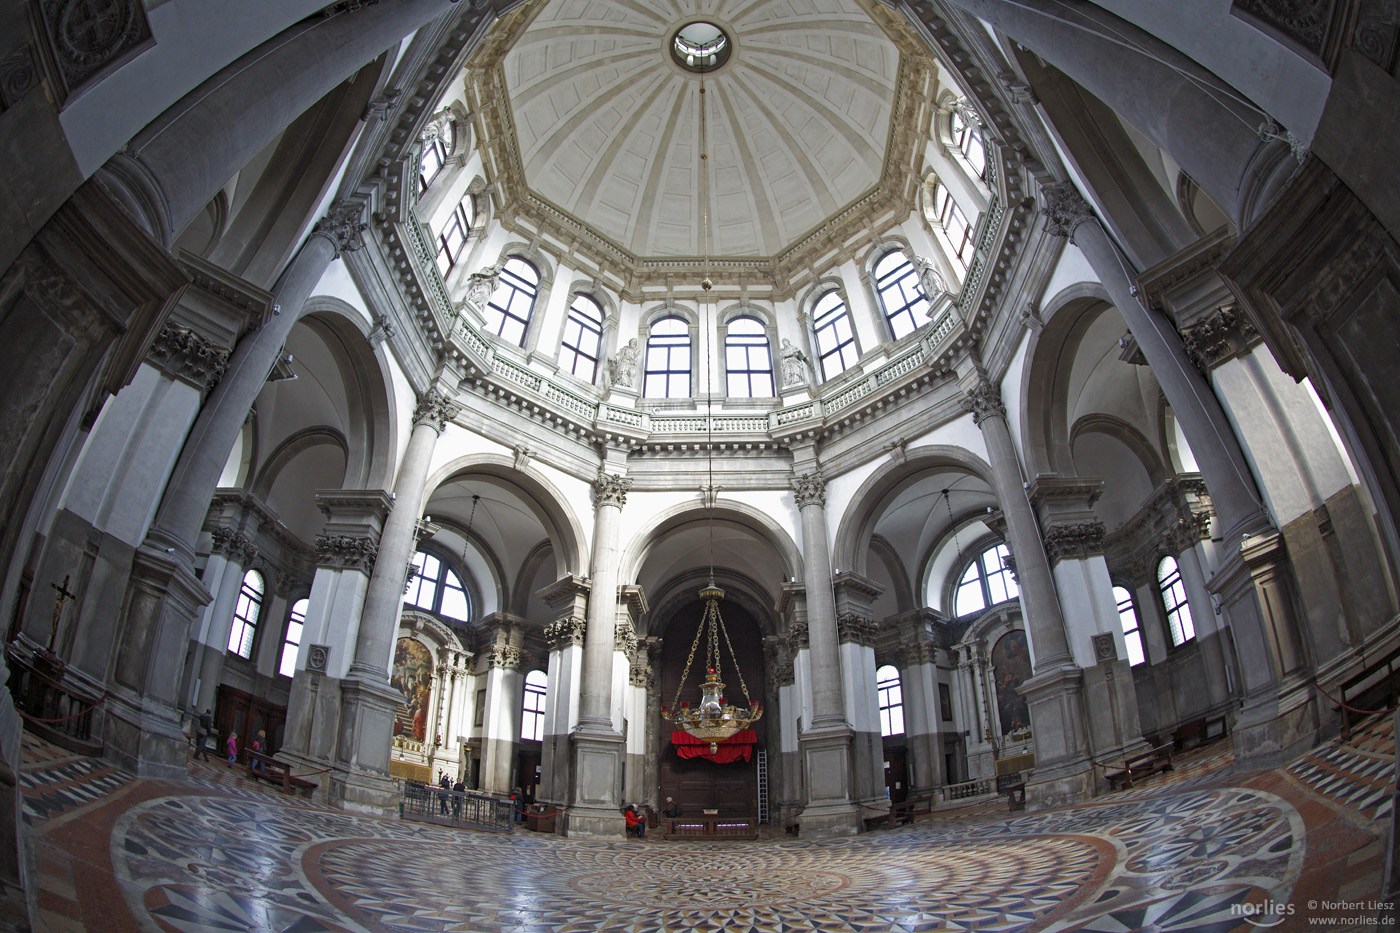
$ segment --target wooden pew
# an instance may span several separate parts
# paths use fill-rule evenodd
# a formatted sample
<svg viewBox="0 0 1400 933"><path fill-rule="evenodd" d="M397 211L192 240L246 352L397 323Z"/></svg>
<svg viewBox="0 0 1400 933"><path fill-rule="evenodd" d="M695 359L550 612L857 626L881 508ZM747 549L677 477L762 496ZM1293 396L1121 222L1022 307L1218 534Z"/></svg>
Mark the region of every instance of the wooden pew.
<svg viewBox="0 0 1400 933"><path fill-rule="evenodd" d="M1125 760L1123 769L1109 772L1105 775L1112 789L1132 788L1134 779L1161 772L1174 771L1171 759L1172 744L1165 744L1156 747L1141 755Z"/></svg>
<svg viewBox="0 0 1400 933"><path fill-rule="evenodd" d="M250 750L244 750L248 758L248 776L256 780L266 781L280 787L283 792L288 794L299 793L309 798L312 792L318 785L314 782L290 774L290 766L270 756ZM255 767L256 763L264 767L260 770Z"/></svg>

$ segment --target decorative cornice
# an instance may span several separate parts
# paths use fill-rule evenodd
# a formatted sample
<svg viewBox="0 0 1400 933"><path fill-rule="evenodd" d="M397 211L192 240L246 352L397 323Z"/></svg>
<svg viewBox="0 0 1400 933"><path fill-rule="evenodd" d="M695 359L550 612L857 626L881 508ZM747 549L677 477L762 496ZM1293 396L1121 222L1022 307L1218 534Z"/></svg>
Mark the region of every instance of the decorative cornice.
<svg viewBox="0 0 1400 933"><path fill-rule="evenodd" d="M378 555L378 546L369 536L347 535L318 535L315 541L317 566L338 570L348 569L361 571L368 576L372 573Z"/></svg>
<svg viewBox="0 0 1400 933"><path fill-rule="evenodd" d="M794 494L799 509L813 505L825 507L825 481L819 469L792 477L790 481Z"/></svg>
<svg viewBox="0 0 1400 933"><path fill-rule="evenodd" d="M851 612L841 613L837 618L838 639L840 643L853 643L866 647L873 646L877 632L877 625L873 620Z"/></svg>
<svg viewBox="0 0 1400 933"><path fill-rule="evenodd" d="M979 426L987 417L1005 418L1006 410L1001 400L999 388L984 377L973 387L965 392L962 401L963 408L973 415L974 423Z"/></svg>
<svg viewBox="0 0 1400 933"><path fill-rule="evenodd" d="M161 329L147 352L147 360L171 375L197 386L203 391L208 391L221 379L226 369L229 353L190 330L167 323Z"/></svg>
<svg viewBox="0 0 1400 933"><path fill-rule="evenodd" d="M1104 554L1111 572L1128 579L1137 587L1150 579L1161 556L1166 553L1178 555L1198 542L1209 538L1214 510L1203 479L1197 473L1171 477L1158 487L1139 510L1121 526L1104 538Z"/></svg>
<svg viewBox="0 0 1400 933"><path fill-rule="evenodd" d="M587 626L586 620L578 617L567 617L546 625L543 634L546 642L551 650L566 647L583 645Z"/></svg>
<svg viewBox="0 0 1400 933"><path fill-rule="evenodd" d="M245 568L257 557L259 551L250 538L240 531L224 526L218 526L212 530L212 553L221 555L231 562Z"/></svg>
<svg viewBox="0 0 1400 933"><path fill-rule="evenodd" d="M414 424L425 424L434 428L439 435L445 430L446 423L455 415L456 407L452 399L436 389L432 389L419 395L412 419Z"/></svg>
<svg viewBox="0 0 1400 933"><path fill-rule="evenodd" d="M1052 566L1062 559L1081 559L1103 553L1106 530L1104 524L1098 521L1070 524L1052 524L1045 531L1043 538L1047 558Z"/></svg>
<svg viewBox="0 0 1400 933"><path fill-rule="evenodd" d="M601 467L593 483L595 509L608 505L620 509L625 506L627 494L631 487L633 481L630 477L607 473Z"/></svg>
<svg viewBox="0 0 1400 933"><path fill-rule="evenodd" d="M1073 234L1078 225L1095 217L1092 208L1079 192L1072 182L1062 182L1043 186L1041 190L1045 200L1045 205L1041 210L1041 214L1046 217L1046 232L1052 236L1073 238Z"/></svg>
<svg viewBox="0 0 1400 933"><path fill-rule="evenodd" d="M361 235L369 225L361 219L364 212L364 204L339 199L331 205L324 216L313 226L312 235L320 235L329 240L335 247L335 256L339 257L343 253L360 249L364 245Z"/></svg>

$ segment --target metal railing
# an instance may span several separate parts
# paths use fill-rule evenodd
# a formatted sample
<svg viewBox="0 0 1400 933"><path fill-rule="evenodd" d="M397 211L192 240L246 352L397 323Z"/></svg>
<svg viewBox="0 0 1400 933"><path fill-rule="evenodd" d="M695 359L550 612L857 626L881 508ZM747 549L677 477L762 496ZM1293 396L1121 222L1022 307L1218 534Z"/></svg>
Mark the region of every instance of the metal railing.
<svg viewBox="0 0 1400 933"><path fill-rule="evenodd" d="M492 832L511 833L513 828L513 805L511 800L473 792L454 792L408 780L404 785L400 806L400 818L456 827L472 828Z"/></svg>

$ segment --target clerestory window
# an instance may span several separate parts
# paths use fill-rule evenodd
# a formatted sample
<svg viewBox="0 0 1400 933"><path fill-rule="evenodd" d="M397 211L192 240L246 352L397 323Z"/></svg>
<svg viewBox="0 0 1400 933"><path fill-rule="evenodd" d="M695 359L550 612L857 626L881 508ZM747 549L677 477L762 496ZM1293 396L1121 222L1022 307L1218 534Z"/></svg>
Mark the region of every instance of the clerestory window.
<svg viewBox="0 0 1400 933"><path fill-rule="evenodd" d="M230 633L227 650L245 659L251 658L265 591L265 582L263 577L257 570L250 570L245 573L235 608L233 623Z"/></svg>
<svg viewBox="0 0 1400 933"><path fill-rule="evenodd" d="M901 681L899 671L893 665L884 665L877 670L876 675L882 737L904 734L905 730L903 710Z"/></svg>
<svg viewBox="0 0 1400 933"><path fill-rule="evenodd" d="M529 672L525 679L521 738L526 740L541 741L543 737L547 691L547 675L542 671L537 669Z"/></svg>
<svg viewBox="0 0 1400 933"><path fill-rule="evenodd" d="M971 560L960 578L955 592L954 605L955 614L960 617L985 609L1019 596L1019 588L1008 565L1009 551L1003 543L988 548Z"/></svg>
<svg viewBox="0 0 1400 933"><path fill-rule="evenodd" d="M761 321L753 317L743 316L729 322L725 338L725 361L728 396L732 398L749 398L772 397L775 393L771 350L766 329Z"/></svg>
<svg viewBox="0 0 1400 933"><path fill-rule="evenodd" d="M832 290L821 296L813 306L812 323L814 337L823 380L828 380L838 375L854 364L859 358L849 311L838 290Z"/></svg>
<svg viewBox="0 0 1400 933"><path fill-rule="evenodd" d="M510 257L503 266L497 285L488 302L483 314L485 329L518 346L523 346L526 333L537 298L540 276L535 267L519 257Z"/></svg>
<svg viewBox="0 0 1400 933"><path fill-rule="evenodd" d="M439 557L424 551L418 551L412 561L413 575L409 582L405 597L405 604L442 616L464 622L470 621L470 606L465 588L458 574Z"/></svg>
<svg viewBox="0 0 1400 933"><path fill-rule="evenodd" d="M893 339L897 340L917 329L929 310L929 303L921 284L917 269L901 250L895 249L885 254L875 265L873 270L876 278L876 289Z"/></svg>
<svg viewBox="0 0 1400 933"><path fill-rule="evenodd" d="M1195 637L1193 620L1183 581L1177 561L1170 555L1159 561L1157 577L1159 590L1161 594L1168 624L1172 645L1177 648Z"/></svg>
<svg viewBox="0 0 1400 933"><path fill-rule="evenodd" d="M691 397L691 339L687 322L680 317L668 316L658 320L651 325L646 351L644 395L649 398L685 399Z"/></svg>
<svg viewBox="0 0 1400 933"><path fill-rule="evenodd" d="M591 383L596 377L604 318L602 310L598 303L588 296L580 293L576 295L570 306L563 335L560 357L560 369Z"/></svg>

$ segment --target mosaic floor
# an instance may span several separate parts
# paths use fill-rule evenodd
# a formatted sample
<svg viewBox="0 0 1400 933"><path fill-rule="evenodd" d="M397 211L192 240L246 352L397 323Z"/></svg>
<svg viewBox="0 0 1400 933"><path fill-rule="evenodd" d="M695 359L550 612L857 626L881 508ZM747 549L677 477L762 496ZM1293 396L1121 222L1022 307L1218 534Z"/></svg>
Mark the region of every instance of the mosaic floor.
<svg viewBox="0 0 1400 933"><path fill-rule="evenodd" d="M42 930L203 931L510 933L883 931L1245 931L1278 921L1272 929L1355 929L1349 921L1374 916L1381 871L1381 840L1389 820L1395 737L1379 723L1348 746L1327 744L1285 770L1235 773L1227 744L1196 753L1171 774L1085 806L1030 814L980 808L839 841L775 838L749 843L688 844L650 840L578 841L521 832L503 837L327 811L250 785L224 767L191 763L188 783L136 780L101 763L67 755L26 736L26 813L38 844Z"/></svg>

